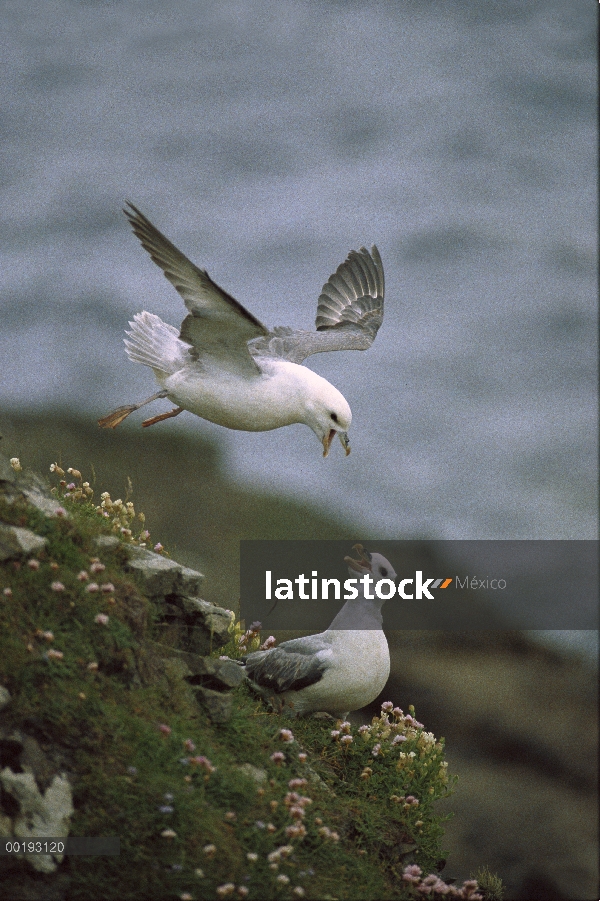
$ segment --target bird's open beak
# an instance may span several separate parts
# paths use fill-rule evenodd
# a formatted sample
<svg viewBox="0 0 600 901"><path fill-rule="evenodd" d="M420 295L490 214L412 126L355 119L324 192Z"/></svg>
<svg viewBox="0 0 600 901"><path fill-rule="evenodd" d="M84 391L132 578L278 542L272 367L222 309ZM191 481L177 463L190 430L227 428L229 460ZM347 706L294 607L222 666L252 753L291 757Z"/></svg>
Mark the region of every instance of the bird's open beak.
<svg viewBox="0 0 600 901"><path fill-rule="evenodd" d="M346 456L348 456L351 451L348 434L345 432L337 432L341 443L345 450Z"/></svg>
<svg viewBox="0 0 600 901"><path fill-rule="evenodd" d="M332 441L335 436L336 432L334 429L330 429L327 434L323 437L322 442L324 450L323 453L323 457L327 457L329 453Z"/></svg>
<svg viewBox="0 0 600 901"><path fill-rule="evenodd" d="M358 561L349 556L345 556L344 560L353 571L363 574L366 572L372 572L372 567L370 557L361 544L357 544L352 547L357 553L359 557Z"/></svg>
<svg viewBox="0 0 600 901"><path fill-rule="evenodd" d="M324 450L323 453L323 457L328 457L332 442L336 434L338 435L347 455L350 453L350 445L348 436L346 432L338 432L332 428L324 437L322 440Z"/></svg>

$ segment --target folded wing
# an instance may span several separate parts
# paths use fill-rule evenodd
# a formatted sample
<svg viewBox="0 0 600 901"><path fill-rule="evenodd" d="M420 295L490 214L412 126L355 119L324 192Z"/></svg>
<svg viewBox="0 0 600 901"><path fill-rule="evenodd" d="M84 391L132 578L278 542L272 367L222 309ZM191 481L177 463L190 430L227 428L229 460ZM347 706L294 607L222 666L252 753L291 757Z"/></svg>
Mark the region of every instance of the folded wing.
<svg viewBox="0 0 600 901"><path fill-rule="evenodd" d="M329 665L328 658L332 655L329 644L322 642L319 636L309 636L304 639L295 639L270 650L255 652L247 657L245 663L245 671L250 680L263 690L277 694L287 691L296 691L319 682Z"/></svg>

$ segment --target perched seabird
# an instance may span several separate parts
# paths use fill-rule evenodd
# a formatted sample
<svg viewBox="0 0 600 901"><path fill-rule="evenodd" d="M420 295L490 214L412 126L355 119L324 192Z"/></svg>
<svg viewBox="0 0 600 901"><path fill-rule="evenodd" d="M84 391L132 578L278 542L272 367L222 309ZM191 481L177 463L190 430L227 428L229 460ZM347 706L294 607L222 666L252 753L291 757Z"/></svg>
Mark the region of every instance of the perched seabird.
<svg viewBox="0 0 600 901"><path fill-rule="evenodd" d="M254 652L241 660L246 675L257 691L277 709L291 716L301 716L317 712L324 712L345 718L349 712L365 706L374 700L386 685L390 669L390 660L387 640L382 628L381 607L385 601L376 596L371 584L372 599L365 597L364 586L358 581L358 598L346 602L325 632L287 641L272 649ZM388 560L378 553L367 554L360 545L355 545L360 560L344 557L351 576L369 574L376 584L380 579L396 580L397 576Z"/></svg>
<svg viewBox="0 0 600 901"><path fill-rule="evenodd" d="M326 457L336 433L347 453L351 452L347 432L352 419L350 407L343 395L329 382L302 364L313 353L344 350L364 350L371 346L383 319L384 275L378 248L353 250L326 283L317 302L316 332L277 326L272 332L179 251L132 203L125 212L139 241L183 298L189 313L178 330L147 311L135 315L125 341L128 358L152 368L161 390L140 403L121 407L98 421L103 428L115 428L132 412L158 398L168 398L178 406L168 412L143 421L146 427L187 410L207 420L235 430L265 431L296 423L305 423L316 433Z"/></svg>

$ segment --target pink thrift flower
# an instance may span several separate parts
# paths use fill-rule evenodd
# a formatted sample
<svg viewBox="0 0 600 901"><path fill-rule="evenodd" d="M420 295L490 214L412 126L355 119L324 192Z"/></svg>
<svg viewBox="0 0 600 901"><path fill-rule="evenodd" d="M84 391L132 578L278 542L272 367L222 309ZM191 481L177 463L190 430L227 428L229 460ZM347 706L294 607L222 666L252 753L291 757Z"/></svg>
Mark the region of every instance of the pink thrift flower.
<svg viewBox="0 0 600 901"><path fill-rule="evenodd" d="M94 672L98 670L98 663L96 662L91 662L87 665L87 669L91 672Z"/></svg>
<svg viewBox="0 0 600 901"><path fill-rule="evenodd" d="M3 595L6 597L12 597L12 595L13 593L11 588L9 587L3 589Z"/></svg>
<svg viewBox="0 0 600 901"><path fill-rule="evenodd" d="M85 571L80 571L77 576L78 581L87 581L89 577L88 573Z"/></svg>
<svg viewBox="0 0 600 901"><path fill-rule="evenodd" d="M28 567L33 570L38 570L40 566L40 562L36 559L33 558L28 561Z"/></svg>
<svg viewBox="0 0 600 901"><path fill-rule="evenodd" d="M294 738L293 734L291 730L285 729L280 729L279 734L280 739L285 742L293 742Z"/></svg>
<svg viewBox="0 0 600 901"><path fill-rule="evenodd" d="M62 583L58 581L55 581L51 583L51 590L52 590L56 592L60 592L64 591L65 587Z"/></svg>
<svg viewBox="0 0 600 901"><path fill-rule="evenodd" d="M109 616L105 614L101 613L100 613L95 616L94 620L97 624L106 625L108 624L109 620Z"/></svg>
<svg viewBox="0 0 600 901"><path fill-rule="evenodd" d="M47 653L48 660L49 659L63 659L64 655L63 652L54 649L50 649Z"/></svg>
<svg viewBox="0 0 600 901"><path fill-rule="evenodd" d="M97 583L93 582L91 582L85 587L86 592L90 593L94 593L99 591L99 587Z"/></svg>
<svg viewBox="0 0 600 901"><path fill-rule="evenodd" d="M111 593L115 591L114 585L111 583L105 583L101 585L101 591L104 593Z"/></svg>
<svg viewBox="0 0 600 901"><path fill-rule="evenodd" d="M277 765L281 765L281 764L285 759L285 755L281 752L275 752L270 756L270 760Z"/></svg>
<svg viewBox="0 0 600 901"><path fill-rule="evenodd" d="M267 650L273 647L276 643L276 638L271 635L260 645L260 650Z"/></svg>
<svg viewBox="0 0 600 901"><path fill-rule="evenodd" d="M105 570L105 565L100 562L93 562L90 567L90 571L93 573L97 573L101 572Z"/></svg>
<svg viewBox="0 0 600 901"><path fill-rule="evenodd" d="M190 739L188 739L184 741L184 745L185 749L191 752L192 752L196 749L195 743Z"/></svg>
<svg viewBox="0 0 600 901"><path fill-rule="evenodd" d="M154 551L158 553L159 553L164 549L162 544L159 541L154 547Z"/></svg>
<svg viewBox="0 0 600 901"><path fill-rule="evenodd" d="M167 735L171 734L171 727L170 727L166 724L160 724L159 727L159 731L165 735Z"/></svg>

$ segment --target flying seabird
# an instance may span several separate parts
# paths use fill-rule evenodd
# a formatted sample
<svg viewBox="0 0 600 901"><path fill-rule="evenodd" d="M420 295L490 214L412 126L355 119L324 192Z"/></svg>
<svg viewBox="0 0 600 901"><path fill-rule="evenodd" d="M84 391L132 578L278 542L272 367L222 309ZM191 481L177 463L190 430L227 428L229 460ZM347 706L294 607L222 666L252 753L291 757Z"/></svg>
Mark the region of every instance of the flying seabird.
<svg viewBox="0 0 600 901"><path fill-rule="evenodd" d="M97 421L102 428L115 428L132 412L159 398L169 398L177 407L141 423L146 427L187 410L202 418L228 428L247 431L265 431L296 423L305 423L315 432L327 456L336 433L348 454L350 450L348 432L352 416L349 404L337 388L301 363L313 353L344 350L364 350L370 347L383 320L384 278L382 262L377 247L350 252L346 260L327 281L318 300L315 332L278 326L271 331L174 246L131 202L124 211L138 239L182 297L189 312L178 330L147 311L135 314L125 344L128 358L152 368L161 390L140 403L123 406Z"/></svg>
<svg viewBox="0 0 600 901"><path fill-rule="evenodd" d="M249 654L240 661L248 678L259 694L277 709L291 716L302 716L318 711L345 718L351 711L364 707L375 699L386 685L390 670L390 659L387 640L382 628L381 608L384 602L373 590L374 584L383 578L395 582L397 575L388 560L378 553L369 554L359 545L355 545L360 560L345 557L350 576L369 574L373 580L370 591L372 599L365 597L364 587L359 580L357 598L346 602L327 629L322 633L286 641L274 648Z"/></svg>

